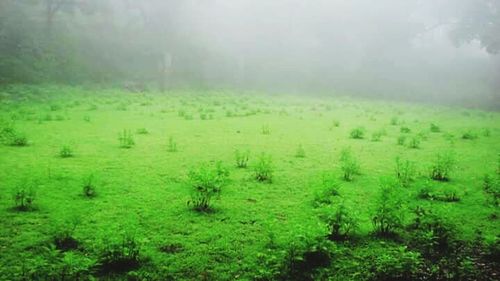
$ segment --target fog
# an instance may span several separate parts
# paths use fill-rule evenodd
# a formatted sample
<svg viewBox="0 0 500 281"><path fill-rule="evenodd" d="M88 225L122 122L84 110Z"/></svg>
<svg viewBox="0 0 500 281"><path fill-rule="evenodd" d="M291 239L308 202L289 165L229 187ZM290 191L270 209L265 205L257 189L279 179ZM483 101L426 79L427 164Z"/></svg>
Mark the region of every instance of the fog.
<svg viewBox="0 0 500 281"><path fill-rule="evenodd" d="M0 83L23 82L94 83L143 83L160 90L184 87L221 88L239 91L288 92L302 94L344 95L403 100L497 106L500 102L500 58L497 54L500 48L500 0L225 0L130 1L122 0L55 0L25 1L2 0L0 10Z"/></svg>

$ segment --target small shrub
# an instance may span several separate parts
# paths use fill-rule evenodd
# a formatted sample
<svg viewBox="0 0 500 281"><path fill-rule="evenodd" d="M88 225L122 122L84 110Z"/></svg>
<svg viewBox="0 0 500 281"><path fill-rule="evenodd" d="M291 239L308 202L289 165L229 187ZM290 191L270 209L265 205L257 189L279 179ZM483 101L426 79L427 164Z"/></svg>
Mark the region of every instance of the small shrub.
<svg viewBox="0 0 500 281"><path fill-rule="evenodd" d="M241 168L246 168L248 164L249 159L250 151L246 150L246 151L235 150L235 155L236 167Z"/></svg>
<svg viewBox="0 0 500 281"><path fill-rule="evenodd" d="M305 150L301 144L300 143L296 150L295 157L300 158L305 158L306 155Z"/></svg>
<svg viewBox="0 0 500 281"><path fill-rule="evenodd" d="M84 178L83 187L83 194L84 196L89 198L94 197L97 195L96 190L96 188L94 180L94 175L92 174Z"/></svg>
<svg viewBox="0 0 500 281"><path fill-rule="evenodd" d="M385 130L380 130L376 131L372 133L372 137L371 140L375 142L380 141L383 135L384 137L385 133L386 135Z"/></svg>
<svg viewBox="0 0 500 281"><path fill-rule="evenodd" d="M60 149L59 154L59 156L62 158L69 158L74 156L73 151L73 150L69 145L65 145Z"/></svg>
<svg viewBox="0 0 500 281"><path fill-rule="evenodd" d="M399 124L399 120L398 117L395 116L391 118L390 123L392 126L395 126Z"/></svg>
<svg viewBox="0 0 500 281"><path fill-rule="evenodd" d="M365 129L362 127L358 127L353 129L352 129L350 133L350 138L355 139L363 139L365 134Z"/></svg>
<svg viewBox="0 0 500 281"><path fill-rule="evenodd" d="M260 182L267 182L271 183L273 178L274 168L273 170L272 160L271 156L264 153L262 153L259 157L259 158L255 167L254 166L254 171L255 179Z"/></svg>
<svg viewBox="0 0 500 281"><path fill-rule="evenodd" d="M13 193L13 198L15 205L15 209L22 211L30 211L34 209L33 204L36 198L35 187L35 182L24 181L16 186Z"/></svg>
<svg viewBox="0 0 500 281"><path fill-rule="evenodd" d="M346 181L352 181L354 176L355 175L359 174L360 167L358 161L352 153L353 152L349 149L351 148L346 148L341 151L340 161L340 165L343 175L343 179Z"/></svg>
<svg viewBox="0 0 500 281"><path fill-rule="evenodd" d="M403 161L398 156L396 159L396 169L395 167L396 176L403 187L408 187L414 179L415 177L415 163L408 160Z"/></svg>
<svg viewBox="0 0 500 281"><path fill-rule="evenodd" d="M8 144L12 146L17 146L19 147L28 146L28 141L27 137L23 134L18 132L16 132L10 136L8 140Z"/></svg>
<svg viewBox="0 0 500 281"><path fill-rule="evenodd" d="M477 133L471 130L469 130L465 132L462 135L462 139L467 140L473 140L478 138L478 137Z"/></svg>
<svg viewBox="0 0 500 281"><path fill-rule="evenodd" d="M53 241L57 249L61 251L66 251L73 250L78 248L79 244L78 240L74 238L74 233L76 229L80 222L79 217L74 217L69 220L65 221L60 224L58 224L54 230L53 237Z"/></svg>
<svg viewBox="0 0 500 281"><path fill-rule="evenodd" d="M450 151L445 151L447 152L438 153L435 161L431 168L431 171L430 175L431 179L439 181L448 181L450 178L450 174L454 168L455 162L455 157L454 153Z"/></svg>
<svg viewBox="0 0 500 281"><path fill-rule="evenodd" d="M202 165L197 168L191 170L188 174L188 183L191 189L191 198L188 202L188 205L192 205L195 210L203 212L209 211L211 208L211 201L215 196L219 196L222 188L227 182L229 171L223 167L221 162L217 162L215 166L206 164Z"/></svg>
<svg viewBox="0 0 500 281"><path fill-rule="evenodd" d="M135 144L132 133L128 130L123 130L119 135L120 148L132 148Z"/></svg>
<svg viewBox="0 0 500 281"><path fill-rule="evenodd" d="M356 230L358 226L358 220L353 216L353 212L347 208L344 204L340 204L326 215L326 222L330 231L329 238L338 241L348 239Z"/></svg>
<svg viewBox="0 0 500 281"><path fill-rule="evenodd" d="M381 184L381 188L376 207L372 220L373 225L377 234L383 236L388 236L396 233L397 230L402 228L404 223L403 202L399 195L400 191L397 189L397 185L389 179L384 179Z"/></svg>
<svg viewBox="0 0 500 281"><path fill-rule="evenodd" d="M334 174L326 173L322 176L321 190L315 193L314 199L314 203L316 206L332 204L333 202L333 198L340 195L339 190L340 186Z"/></svg>
<svg viewBox="0 0 500 281"><path fill-rule="evenodd" d="M126 272L138 268L141 263L141 248L139 243L133 235L124 235L121 239L121 241L111 241L108 239L103 242L104 246L101 250L99 256L100 271L104 274Z"/></svg>
<svg viewBox="0 0 500 281"><path fill-rule="evenodd" d="M411 131L411 129L405 126L401 126L403 127L400 127L400 132L405 134L409 134Z"/></svg>
<svg viewBox="0 0 500 281"><path fill-rule="evenodd" d="M438 133L442 131L441 130L439 126L433 123L431 123L430 126L430 131L434 133Z"/></svg>
<svg viewBox="0 0 500 281"><path fill-rule="evenodd" d="M167 151L170 152L176 152L178 151L177 144L177 143L173 137L169 137L167 148Z"/></svg>
<svg viewBox="0 0 500 281"><path fill-rule="evenodd" d="M491 202L494 206L499 206L500 202L500 178L496 176L489 175L488 174L484 176L483 181L483 190L488 197L490 198Z"/></svg>
<svg viewBox="0 0 500 281"><path fill-rule="evenodd" d="M408 144L407 144L409 148L416 149L420 148L421 138L418 136L414 136L410 138Z"/></svg>
<svg viewBox="0 0 500 281"><path fill-rule="evenodd" d="M330 130L334 130L333 129L338 127L340 126L340 122L337 120L333 120L330 126Z"/></svg>
<svg viewBox="0 0 500 281"><path fill-rule="evenodd" d="M378 255L374 255L370 261L372 264L369 270L371 276L368 280L383 281L391 280L394 281L398 280L402 281L411 280L421 280L420 277L423 267L423 260L418 252L409 251L405 246L401 246L396 248L384 248L384 252Z"/></svg>

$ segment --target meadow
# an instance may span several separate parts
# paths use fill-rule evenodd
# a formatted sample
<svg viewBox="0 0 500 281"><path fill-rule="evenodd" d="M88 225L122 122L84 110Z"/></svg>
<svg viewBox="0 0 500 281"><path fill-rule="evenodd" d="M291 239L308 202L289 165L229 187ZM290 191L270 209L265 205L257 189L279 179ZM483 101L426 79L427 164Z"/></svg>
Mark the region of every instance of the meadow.
<svg viewBox="0 0 500 281"><path fill-rule="evenodd" d="M0 280L499 280L500 113L474 109L342 97L296 96L288 94L242 93L226 90L172 90L165 92L135 92L117 88L11 85L0 90Z"/></svg>

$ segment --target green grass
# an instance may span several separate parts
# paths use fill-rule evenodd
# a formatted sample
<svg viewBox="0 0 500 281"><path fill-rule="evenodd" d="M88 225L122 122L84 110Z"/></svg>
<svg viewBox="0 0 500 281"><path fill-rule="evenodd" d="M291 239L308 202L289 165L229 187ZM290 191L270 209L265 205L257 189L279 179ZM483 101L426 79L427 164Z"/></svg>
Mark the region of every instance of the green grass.
<svg viewBox="0 0 500 281"><path fill-rule="evenodd" d="M341 184L338 197L349 210L355 210L358 226L354 235L362 241L352 250L362 258L371 259L370 244L379 252L379 239L373 236L372 218L380 191L380 177L395 176L395 160L398 156L414 164L416 179L398 191L404 199L406 225L413 219L412 208L423 206L445 214L447 220L455 225L460 239L471 241L478 230L488 237L499 235L498 209L490 204L483 190L483 175L496 173L500 148L500 114L495 112L342 98L251 95L236 95L229 91L172 91L166 94L153 93L135 94L112 89L88 89L51 86L39 87L17 86L3 91L0 97L0 130L11 126L28 140L28 145L16 146L7 141L0 148L0 276L5 280L22 280L23 271L45 272L43 264L72 264L72 268L103 279L110 274L96 264L110 240L120 241L132 235L140 249L141 264L127 272L116 273L116 279L137 275L150 280L236 280L251 280L272 270L262 262L263 253L269 253L271 241L279 251L302 236L327 236L328 228L314 203L325 173L333 173ZM187 173L203 164L220 160L230 170L228 182L213 199L211 212L197 212L186 203L192 198ZM419 186L430 179L431 168L438 154L444 151L454 151L456 163L447 182L431 182L438 188L453 188L459 191L460 200L456 202L418 199ZM62 252L52 249L52 225L78 216L78 225L71 234L78 241L79 251ZM36 199L30 212L16 212L13 194L22 181L36 181ZM364 280L376 278L358 274L348 263L347 246L340 244L335 249L338 263L329 268L340 279ZM352 181L342 181L341 152L348 146L361 166ZM255 168L262 153L272 158L273 182L260 182L255 179ZM408 139L417 138L417 132L426 132L425 138L419 137L418 150L398 143L403 126ZM235 164L235 151L249 151L248 169L240 169ZM81 194L89 174L97 196L88 197ZM353 138L351 131L362 127L367 136L376 135L376 140ZM123 150L118 138L123 133L133 138L134 144ZM71 157L60 157L60 151L67 144L71 144ZM485 131L489 134L465 138L463 133ZM439 130L431 130L431 124L439 124ZM299 150L307 153L298 158Z"/></svg>

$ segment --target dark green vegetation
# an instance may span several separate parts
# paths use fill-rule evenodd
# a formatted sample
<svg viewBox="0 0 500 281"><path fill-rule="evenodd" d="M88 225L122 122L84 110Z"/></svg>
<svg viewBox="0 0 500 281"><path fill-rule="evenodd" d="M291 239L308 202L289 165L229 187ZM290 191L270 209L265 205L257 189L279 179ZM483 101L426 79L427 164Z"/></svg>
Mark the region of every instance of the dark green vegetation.
<svg viewBox="0 0 500 281"><path fill-rule="evenodd" d="M499 276L500 225L499 220L500 114L493 112L344 99L253 96L235 96L228 92L186 91L132 93L120 90L47 86L9 86L0 91L0 273L2 280L183 280L493 280Z"/></svg>

